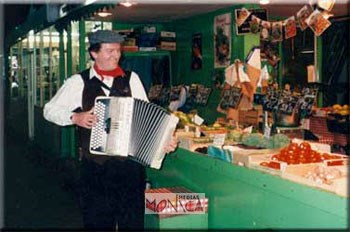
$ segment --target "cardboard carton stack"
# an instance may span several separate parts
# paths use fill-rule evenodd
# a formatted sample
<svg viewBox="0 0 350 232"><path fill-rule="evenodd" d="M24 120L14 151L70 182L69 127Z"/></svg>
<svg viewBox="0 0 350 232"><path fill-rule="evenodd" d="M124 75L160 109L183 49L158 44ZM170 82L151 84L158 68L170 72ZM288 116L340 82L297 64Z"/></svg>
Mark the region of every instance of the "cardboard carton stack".
<svg viewBox="0 0 350 232"><path fill-rule="evenodd" d="M174 32L165 31L161 31L160 36L160 49L162 50L175 51L176 49L176 33Z"/></svg>

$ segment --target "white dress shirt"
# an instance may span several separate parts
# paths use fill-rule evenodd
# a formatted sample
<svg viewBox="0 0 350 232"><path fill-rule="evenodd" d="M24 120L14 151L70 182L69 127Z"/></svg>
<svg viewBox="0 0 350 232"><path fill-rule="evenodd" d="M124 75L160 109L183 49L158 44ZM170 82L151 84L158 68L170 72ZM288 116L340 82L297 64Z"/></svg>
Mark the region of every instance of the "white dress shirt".
<svg viewBox="0 0 350 232"><path fill-rule="evenodd" d="M71 117L74 110L82 106L82 94L84 86L84 82L80 74L75 74L66 80L64 84L60 88L55 95L49 102L45 104L44 109L44 118L49 121L61 126L72 125ZM133 98L135 98L143 100L148 101L147 95L145 91L141 81L136 73L132 72L129 82ZM109 87L111 87L113 83L114 78L110 76L104 76L103 82ZM102 80L100 76L96 72L93 67L90 70L90 79L95 76L101 80ZM106 95L109 96L109 90L102 88Z"/></svg>

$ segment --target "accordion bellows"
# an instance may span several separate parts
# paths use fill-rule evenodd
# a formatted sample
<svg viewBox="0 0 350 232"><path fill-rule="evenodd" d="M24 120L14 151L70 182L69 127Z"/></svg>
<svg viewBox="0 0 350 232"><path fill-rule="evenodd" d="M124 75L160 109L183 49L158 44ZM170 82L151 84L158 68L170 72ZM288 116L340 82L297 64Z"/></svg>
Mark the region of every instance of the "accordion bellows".
<svg viewBox="0 0 350 232"><path fill-rule="evenodd" d="M98 120L96 125L92 128L90 142L90 153L98 155L104 155L128 157L142 164L153 168L160 169L165 155L164 146L169 142L179 120L177 117L169 113L164 109L158 105L130 97L97 97L95 100L95 108L94 110Z"/></svg>

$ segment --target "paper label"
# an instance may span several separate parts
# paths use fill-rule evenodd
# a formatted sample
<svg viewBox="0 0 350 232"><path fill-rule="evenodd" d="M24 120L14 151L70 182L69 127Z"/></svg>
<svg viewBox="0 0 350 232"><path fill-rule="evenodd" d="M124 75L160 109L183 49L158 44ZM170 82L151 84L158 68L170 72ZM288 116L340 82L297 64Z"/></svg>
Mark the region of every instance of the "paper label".
<svg viewBox="0 0 350 232"><path fill-rule="evenodd" d="M214 135L213 144L215 146L220 146L220 147L224 144L225 140L226 134L216 134Z"/></svg>
<svg viewBox="0 0 350 232"><path fill-rule="evenodd" d="M264 130L264 137L268 139L270 138L271 130L271 128L267 125L265 125Z"/></svg>
<svg viewBox="0 0 350 232"><path fill-rule="evenodd" d="M196 114L192 119L192 122L195 123L195 124L200 126L204 121L205 120Z"/></svg>

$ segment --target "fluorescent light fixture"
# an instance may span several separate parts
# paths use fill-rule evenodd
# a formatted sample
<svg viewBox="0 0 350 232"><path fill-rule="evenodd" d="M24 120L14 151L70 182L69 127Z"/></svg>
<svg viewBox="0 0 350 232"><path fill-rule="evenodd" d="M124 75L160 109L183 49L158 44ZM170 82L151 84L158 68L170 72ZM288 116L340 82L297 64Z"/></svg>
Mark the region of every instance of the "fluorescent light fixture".
<svg viewBox="0 0 350 232"><path fill-rule="evenodd" d="M97 1L95 0L85 0L84 5L89 5Z"/></svg>
<svg viewBox="0 0 350 232"><path fill-rule="evenodd" d="M261 0L258 2L262 5L265 5L270 3L270 1L268 0Z"/></svg>

